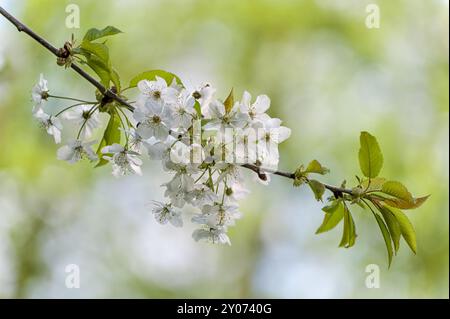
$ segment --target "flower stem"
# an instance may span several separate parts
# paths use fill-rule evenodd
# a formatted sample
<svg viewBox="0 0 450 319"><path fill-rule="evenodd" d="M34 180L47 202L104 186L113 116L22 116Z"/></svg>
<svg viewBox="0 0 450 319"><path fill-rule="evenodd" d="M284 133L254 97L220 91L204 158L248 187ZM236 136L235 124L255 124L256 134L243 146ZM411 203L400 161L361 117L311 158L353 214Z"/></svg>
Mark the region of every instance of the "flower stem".
<svg viewBox="0 0 450 319"><path fill-rule="evenodd" d="M65 97L61 96L51 95L49 93L48 97L59 99L74 101L81 102L85 104L96 104L99 102L95 102L87 101L83 100L69 97Z"/></svg>
<svg viewBox="0 0 450 319"><path fill-rule="evenodd" d="M84 105L87 103L76 103L78 104L74 104L67 107L62 110L55 115L55 117L59 116L60 115L66 111L74 107L82 105Z"/></svg>
<svg viewBox="0 0 450 319"><path fill-rule="evenodd" d="M83 129L85 126L90 117L95 111L98 107L98 105L94 105L89 111L89 113L88 115L82 124L78 132L77 136L77 140L79 140L81 134Z"/></svg>

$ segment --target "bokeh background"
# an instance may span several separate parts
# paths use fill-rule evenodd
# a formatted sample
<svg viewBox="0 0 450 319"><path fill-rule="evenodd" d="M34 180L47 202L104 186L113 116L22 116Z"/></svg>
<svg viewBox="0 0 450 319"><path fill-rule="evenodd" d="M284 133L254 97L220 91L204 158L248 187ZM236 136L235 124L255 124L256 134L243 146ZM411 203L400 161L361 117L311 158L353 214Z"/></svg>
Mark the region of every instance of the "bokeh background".
<svg viewBox="0 0 450 319"><path fill-rule="evenodd" d="M74 33L79 39L89 27L116 26L126 32L110 40L112 59L125 82L140 71L159 68L174 72L191 85L207 81L217 87L219 96L225 97L232 86L240 96L245 88L254 94L268 94L272 100L271 115L279 117L292 129L292 137L281 146L281 167L289 170L316 157L332 170L324 181L338 184L344 179L353 182L358 169L357 155L359 131L366 130L377 136L385 155L383 175L402 181L417 195L432 194L428 202L418 210L408 213L417 231L419 251L415 257L402 242L402 249L389 270L383 241L372 216L357 209L354 213L359 237L352 249L337 248L341 234L340 228L319 236L313 234L324 216L308 188L294 189L289 181L277 178L266 188L247 175L252 194L241 203L244 216L230 232L232 247L226 247L195 243L191 238L190 211L186 211L185 228L158 225L150 212L149 201L163 199L160 184L168 179L157 162L146 162L144 177L112 178L109 167L96 169L86 162L72 166L55 159L57 146L32 120L30 91L42 71L48 79L51 93L93 99L93 88L75 73L56 66L55 59L40 46L0 17L0 298L66 297L133 297L140 298L187 297L360 298L449 298L449 139L449 90L448 1L257 0L175 0L69 1L44 0L1 1L1 5L58 47ZM81 29L65 28L66 7L70 2L80 6ZM365 27L366 7L370 3L378 4L381 12L380 29L369 29ZM79 265L81 273L81 288L68 290L65 285L67 264ZM375 263L380 266L380 289L368 289L365 284L366 266ZM62 108L62 104L47 104L49 110Z"/></svg>

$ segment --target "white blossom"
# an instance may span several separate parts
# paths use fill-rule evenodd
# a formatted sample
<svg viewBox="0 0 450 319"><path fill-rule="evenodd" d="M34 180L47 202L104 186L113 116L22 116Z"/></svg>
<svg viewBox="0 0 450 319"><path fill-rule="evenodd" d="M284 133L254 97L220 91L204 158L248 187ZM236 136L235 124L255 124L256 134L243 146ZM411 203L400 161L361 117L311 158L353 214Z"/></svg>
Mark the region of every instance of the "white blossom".
<svg viewBox="0 0 450 319"><path fill-rule="evenodd" d="M145 142L141 136L137 133L136 129L132 128L126 129L120 128L121 131L128 136L128 143L129 149L138 153L140 153L143 146Z"/></svg>
<svg viewBox="0 0 450 319"><path fill-rule="evenodd" d="M154 215L156 220L161 224L163 225L169 223L176 227L182 227L183 225L183 221L181 217L181 212L174 209L171 204L165 204L160 202L154 201L154 206L155 206L152 211Z"/></svg>
<svg viewBox="0 0 450 319"><path fill-rule="evenodd" d="M71 109L65 112L64 115L65 119L70 121L82 128L80 138L87 138L91 137L94 129L98 127L100 123L97 112L92 112L93 106L87 105L81 105Z"/></svg>
<svg viewBox="0 0 450 319"><path fill-rule="evenodd" d="M72 164L77 162L84 157L88 158L90 161L94 161L98 159L98 157L92 149L91 146L97 142L95 141L87 142L83 142L80 140L71 140L68 144L63 146L58 149L57 153L57 157L59 160L63 160L68 162Z"/></svg>
<svg viewBox="0 0 450 319"><path fill-rule="evenodd" d="M246 197L250 192L247 188L244 187L242 183L236 182L231 185L232 186L227 186L225 190L225 201L228 203L234 203Z"/></svg>
<svg viewBox="0 0 450 319"><path fill-rule="evenodd" d="M159 140L165 140L169 134L169 128L171 117L170 110L168 106L160 102L156 102L152 100L149 100L142 105L139 104L133 115L137 122L138 120L137 133L144 138L149 138L154 137Z"/></svg>
<svg viewBox="0 0 450 319"><path fill-rule="evenodd" d="M165 141L156 140L155 138L151 138L147 141L144 142L144 146L145 146L148 152L150 159L157 160L161 160L165 169L168 170L166 167L166 163L170 160L170 155L171 147L176 140L175 138L169 135Z"/></svg>
<svg viewBox="0 0 450 319"><path fill-rule="evenodd" d="M236 204L226 205L216 203L212 205L204 205L202 208L202 213L197 215L193 216L192 221L199 224L204 224L210 227L223 227L234 226L235 220L240 218L241 215Z"/></svg>
<svg viewBox="0 0 450 319"><path fill-rule="evenodd" d="M42 127L46 130L48 134L53 136L54 138L55 143L58 144L61 142L61 132L63 127L61 122L57 117L49 115L50 114L45 113L42 109L38 109L33 115L37 120Z"/></svg>
<svg viewBox="0 0 450 319"><path fill-rule="evenodd" d="M173 103L176 101L178 93L176 89L171 86L167 86L166 81L162 78L157 76L155 81L142 80L138 83L138 87L142 94L139 98L138 102L145 104L145 103L150 102L155 102L160 104L165 103Z"/></svg>
<svg viewBox="0 0 450 319"><path fill-rule="evenodd" d="M194 97L186 90L182 90L176 100L176 102L172 106L172 127L175 128L188 129L192 124L192 120L196 111L195 111L194 107L195 101Z"/></svg>
<svg viewBox="0 0 450 319"><path fill-rule="evenodd" d="M37 112L41 107L42 104L44 100L47 100L49 91L48 88L48 83L46 79L44 78L43 74L40 74L40 78L38 83L32 88L32 99L35 104L33 108L33 113Z"/></svg>
<svg viewBox="0 0 450 319"><path fill-rule="evenodd" d="M210 85L208 84L203 84L203 85L197 87L197 88L193 89L191 94L199 103L201 108L201 112L205 117L209 117L209 106L212 101L216 91L217 90Z"/></svg>
<svg viewBox="0 0 450 319"><path fill-rule="evenodd" d="M143 175L140 166L142 165L142 161L139 157L139 153L133 152L135 151L128 150L123 146L116 143L109 146L105 146L101 151L102 153L108 155L103 155L103 158L111 162L113 170L112 173L115 177L119 177L125 175L129 173L135 173L139 175Z"/></svg>
<svg viewBox="0 0 450 319"><path fill-rule="evenodd" d="M238 104L235 104L229 112L227 112L223 103L217 100L215 100L210 104L209 109L209 114L210 120L204 127L205 130L220 130L227 127L232 128L241 128L245 125L248 118L245 114L239 112Z"/></svg>
<svg viewBox="0 0 450 319"><path fill-rule="evenodd" d="M261 95L257 97L255 102L251 105L251 96L249 92L245 91L242 99L240 105L240 109L242 113L247 114L253 127L260 127L266 121L270 118L265 112L269 109L270 105L270 101L269 97L265 95Z"/></svg>
<svg viewBox="0 0 450 319"><path fill-rule="evenodd" d="M201 207L207 204L213 204L213 203L218 201L219 199L218 195L214 192L207 186L204 184L194 184L194 186L193 190L188 193L186 197L186 201L193 205L197 207Z"/></svg>
<svg viewBox="0 0 450 319"><path fill-rule="evenodd" d="M230 239L223 228L215 229L217 228L211 228L207 229L198 229L193 232L192 237L193 237L195 241L205 241L211 243L226 244L231 245Z"/></svg>
<svg viewBox="0 0 450 319"><path fill-rule="evenodd" d="M281 120L277 118L273 118L266 120L264 123L264 128L265 134L261 137L268 143L270 143L279 144L289 138L291 131L288 127L281 126Z"/></svg>
<svg viewBox="0 0 450 319"><path fill-rule="evenodd" d="M257 152L258 156L257 160L261 162L262 166L269 168L276 168L278 164L279 158L278 145L289 137L291 133L290 129L281 125L281 120L276 118L271 118L263 123L264 125L263 130L258 133L258 139Z"/></svg>

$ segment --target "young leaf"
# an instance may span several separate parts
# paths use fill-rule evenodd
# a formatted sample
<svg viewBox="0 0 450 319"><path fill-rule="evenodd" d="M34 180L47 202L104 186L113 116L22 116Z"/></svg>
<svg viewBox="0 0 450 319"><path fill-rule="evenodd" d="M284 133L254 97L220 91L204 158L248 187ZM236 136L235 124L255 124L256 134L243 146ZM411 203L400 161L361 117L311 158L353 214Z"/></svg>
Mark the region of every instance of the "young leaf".
<svg viewBox="0 0 450 319"><path fill-rule="evenodd" d="M232 88L227 98L225 99L224 104L225 109L226 113L229 113L232 109L234 105L234 91Z"/></svg>
<svg viewBox="0 0 450 319"><path fill-rule="evenodd" d="M92 41L105 37L114 35L123 32L118 29L112 26L108 26L101 30L94 28L89 29L86 33L83 39L84 40L88 41Z"/></svg>
<svg viewBox="0 0 450 319"><path fill-rule="evenodd" d="M413 198L412 201L407 201L402 199L396 198L384 199L384 203L389 206L401 209L406 209L406 210L410 209L414 209L420 207L428 198L429 196L430 195L418 198Z"/></svg>
<svg viewBox="0 0 450 319"><path fill-rule="evenodd" d="M344 221L343 234L339 247L343 247L348 248L352 247L355 243L356 238L356 234L354 221L351 214L346 206L344 204Z"/></svg>
<svg viewBox="0 0 450 319"><path fill-rule="evenodd" d="M102 61L95 56L91 56L91 57L87 59L87 63L90 68L99 76L100 80L100 81L105 87L109 88L109 84L111 80L111 71L108 66L103 63L103 61Z"/></svg>
<svg viewBox="0 0 450 319"><path fill-rule="evenodd" d="M361 182L361 186L363 190L368 191L381 191L383 185L386 181L386 179L385 178L377 177L372 179L367 179Z"/></svg>
<svg viewBox="0 0 450 319"><path fill-rule="evenodd" d="M108 161L102 158L102 151L101 153L102 148L108 145L111 145L115 143L120 143L121 139L121 132L119 128L121 124L120 119L118 114L112 113L109 120L108 124L104 132L103 138L101 140L96 153L100 159L95 167L99 167L104 165L108 163Z"/></svg>
<svg viewBox="0 0 450 319"><path fill-rule="evenodd" d="M322 199L322 197L325 191L325 186L321 183L315 180L310 180L309 179L308 184L313 192L317 201L321 201Z"/></svg>
<svg viewBox="0 0 450 319"><path fill-rule="evenodd" d="M399 249L400 245L401 232L399 223L397 221L395 217L386 207L382 206L381 205L380 210L380 211L386 223L394 245L395 253L397 253Z"/></svg>
<svg viewBox="0 0 450 319"><path fill-rule="evenodd" d="M294 173L294 177L293 186L295 187L297 187L301 186L306 180L305 179L304 167L302 163L295 171Z"/></svg>
<svg viewBox="0 0 450 319"><path fill-rule="evenodd" d="M324 175L328 173L329 171L329 169L321 165L317 160L312 160L308 165L304 173L314 173Z"/></svg>
<svg viewBox="0 0 450 319"><path fill-rule="evenodd" d="M385 242L388 254L388 262L389 266L391 265L393 254L393 250L391 241L391 237L387 227L380 216L377 213L373 212L374 217L375 217L380 229Z"/></svg>
<svg viewBox="0 0 450 319"><path fill-rule="evenodd" d="M195 99L194 108L199 119L201 119L202 115L201 111L201 107L200 103L196 100Z"/></svg>
<svg viewBox="0 0 450 319"><path fill-rule="evenodd" d="M116 70L112 69L110 73L111 81L113 83L117 90L118 93L119 91L120 93L121 89L120 77Z"/></svg>
<svg viewBox="0 0 450 319"><path fill-rule="evenodd" d="M412 224L409 220L407 216L400 210L399 209L388 206L383 206L387 209L393 214L398 223L399 224L401 233L403 237L413 252L416 254L417 247L416 242L416 236L414 228Z"/></svg>
<svg viewBox="0 0 450 319"><path fill-rule="evenodd" d="M393 181L388 181L384 183L382 187L381 192L385 194L390 195L399 199L401 199L407 202L413 202L414 200L411 194L405 186L399 182Z"/></svg>
<svg viewBox="0 0 450 319"><path fill-rule="evenodd" d="M156 80L157 76L164 79L166 81L167 85L171 85L173 81L174 80L175 80L177 84L183 86L183 85L180 78L174 74L163 70L153 70L149 71L146 71L139 74L131 79L129 86L131 88L136 87L138 83L142 80L147 80L151 81Z"/></svg>
<svg viewBox="0 0 450 319"><path fill-rule="evenodd" d="M110 62L109 61L109 49L105 44L86 41L83 41L80 46L81 50L81 53L85 55L86 57L86 52L90 54L94 55L100 59L105 65L109 66Z"/></svg>
<svg viewBox="0 0 450 319"><path fill-rule="evenodd" d="M380 148L376 138L367 132L361 132L360 139L359 161L361 170L364 175L369 178L373 178L377 177L383 165L383 156Z"/></svg>
<svg viewBox="0 0 450 319"><path fill-rule="evenodd" d="M324 217L324 219L320 227L317 229L316 234L317 234L329 231L333 229L342 219L344 215L344 206L341 200L335 200L331 205L327 206L325 206L322 210L326 213Z"/></svg>

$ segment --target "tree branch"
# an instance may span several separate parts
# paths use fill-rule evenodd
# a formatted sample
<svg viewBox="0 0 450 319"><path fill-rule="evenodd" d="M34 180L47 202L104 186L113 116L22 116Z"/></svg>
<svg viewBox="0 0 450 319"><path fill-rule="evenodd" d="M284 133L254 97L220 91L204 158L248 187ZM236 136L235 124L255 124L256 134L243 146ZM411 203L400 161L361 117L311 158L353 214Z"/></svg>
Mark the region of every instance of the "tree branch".
<svg viewBox="0 0 450 319"><path fill-rule="evenodd" d="M58 49L42 37L37 34L32 30L6 11L5 9L0 6L0 13L15 26L19 32L24 32L40 44L57 57L66 57L62 55L63 49ZM129 111L133 112L135 108L111 90L105 87L99 82L76 64L75 63L71 63L70 67L77 73L98 89L104 96L114 100L126 107ZM258 174L259 178L263 179L267 178L265 173L269 173L291 179L295 179L295 174L276 170L271 170L262 168L253 164L243 164L242 167L249 169ZM331 186L332 185L323 184L325 188L332 192L336 196L341 198L344 193L352 195L352 191L348 189Z"/></svg>
<svg viewBox="0 0 450 319"><path fill-rule="evenodd" d="M4 8L0 6L0 14L4 16L8 20L15 26L19 32L24 32L40 44L57 57L65 57L60 53L64 51L55 47L41 36L37 34L13 16L7 12ZM129 111L134 111L134 107L119 96L108 88L106 88L100 83L77 65L75 63L71 63L71 67L74 71L80 75L93 85L105 96L116 101L126 107Z"/></svg>
<svg viewBox="0 0 450 319"><path fill-rule="evenodd" d="M259 178L264 179L265 179L265 173L268 173L280 176L291 179L295 179L295 174L293 173L285 172L281 171L262 168L253 164L242 164L241 166L245 168L249 169L253 171L257 174ZM322 183L326 189L327 189L332 192L336 195L341 195L344 193L352 195L353 194L352 190L333 186Z"/></svg>

